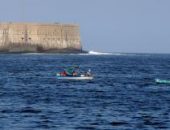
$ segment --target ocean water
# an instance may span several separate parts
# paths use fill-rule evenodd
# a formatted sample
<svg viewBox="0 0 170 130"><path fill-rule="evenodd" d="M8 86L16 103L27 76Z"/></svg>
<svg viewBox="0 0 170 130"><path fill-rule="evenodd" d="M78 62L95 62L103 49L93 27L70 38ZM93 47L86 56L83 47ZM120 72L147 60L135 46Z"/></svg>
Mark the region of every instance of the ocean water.
<svg viewBox="0 0 170 130"><path fill-rule="evenodd" d="M170 130L170 85L166 84L156 84L154 81L155 78L170 79L170 55L150 55L146 54L108 55L68 55L46 54L1 54L0 57L0 130L156 130ZM94 80L88 81L64 81L56 79L56 72L60 72L63 66L68 66L70 65L79 65L82 70L86 70L91 69L94 75Z"/></svg>

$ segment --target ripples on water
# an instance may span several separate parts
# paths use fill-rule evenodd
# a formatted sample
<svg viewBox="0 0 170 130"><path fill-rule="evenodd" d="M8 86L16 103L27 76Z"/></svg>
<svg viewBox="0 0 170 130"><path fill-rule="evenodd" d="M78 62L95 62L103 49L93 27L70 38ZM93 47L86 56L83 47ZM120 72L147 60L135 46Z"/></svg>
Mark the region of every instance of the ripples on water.
<svg viewBox="0 0 170 130"><path fill-rule="evenodd" d="M58 129L67 130L77 129L78 130L110 130L126 130L148 129L152 130L157 129L170 129L170 86L157 84L154 81L155 78L159 78L170 79L170 55L116 55L97 56L79 55L56 55L52 54L46 55L25 55L17 54L15 55L0 55L0 130L32 130L36 129L47 130L54 130ZM61 71L61 66L66 66L69 65L80 65L82 69L86 70L90 67L95 76L95 79L91 81L67 81L57 80L55 76L57 71Z"/></svg>

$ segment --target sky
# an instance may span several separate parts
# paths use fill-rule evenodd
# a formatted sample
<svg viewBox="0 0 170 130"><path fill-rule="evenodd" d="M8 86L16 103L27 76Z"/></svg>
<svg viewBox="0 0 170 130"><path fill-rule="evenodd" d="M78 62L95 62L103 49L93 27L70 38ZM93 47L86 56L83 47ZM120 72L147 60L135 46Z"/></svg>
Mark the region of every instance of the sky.
<svg viewBox="0 0 170 130"><path fill-rule="evenodd" d="M22 22L59 23L75 23L80 25L81 41L82 45L85 50L91 50L103 52L109 52L138 53L170 53L170 0L0 0L0 22Z"/></svg>

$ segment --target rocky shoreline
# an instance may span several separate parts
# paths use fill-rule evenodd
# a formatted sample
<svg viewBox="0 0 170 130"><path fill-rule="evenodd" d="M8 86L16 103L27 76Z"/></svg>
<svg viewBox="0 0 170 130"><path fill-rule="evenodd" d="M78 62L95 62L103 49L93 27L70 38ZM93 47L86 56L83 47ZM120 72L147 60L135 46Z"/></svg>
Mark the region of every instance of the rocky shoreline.
<svg viewBox="0 0 170 130"><path fill-rule="evenodd" d="M60 53L64 54L63 53L67 54L74 53L74 54L81 53L88 53L88 51L84 50L77 49L73 48L68 48L60 49L56 48L50 49L45 49L39 46L33 46L27 45L29 46L23 45L25 46L20 47L22 46L17 47L19 46L11 46L10 48L8 47L9 48L4 48L0 49L0 53L6 54L21 53Z"/></svg>

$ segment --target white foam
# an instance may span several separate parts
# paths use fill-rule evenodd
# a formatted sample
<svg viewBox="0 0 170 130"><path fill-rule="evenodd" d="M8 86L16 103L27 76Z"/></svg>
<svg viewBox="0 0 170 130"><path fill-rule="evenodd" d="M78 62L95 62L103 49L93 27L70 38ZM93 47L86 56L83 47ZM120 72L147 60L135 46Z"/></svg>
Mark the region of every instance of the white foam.
<svg viewBox="0 0 170 130"><path fill-rule="evenodd" d="M88 54L93 55L112 55L112 53L108 53L100 52L93 51L89 51Z"/></svg>

